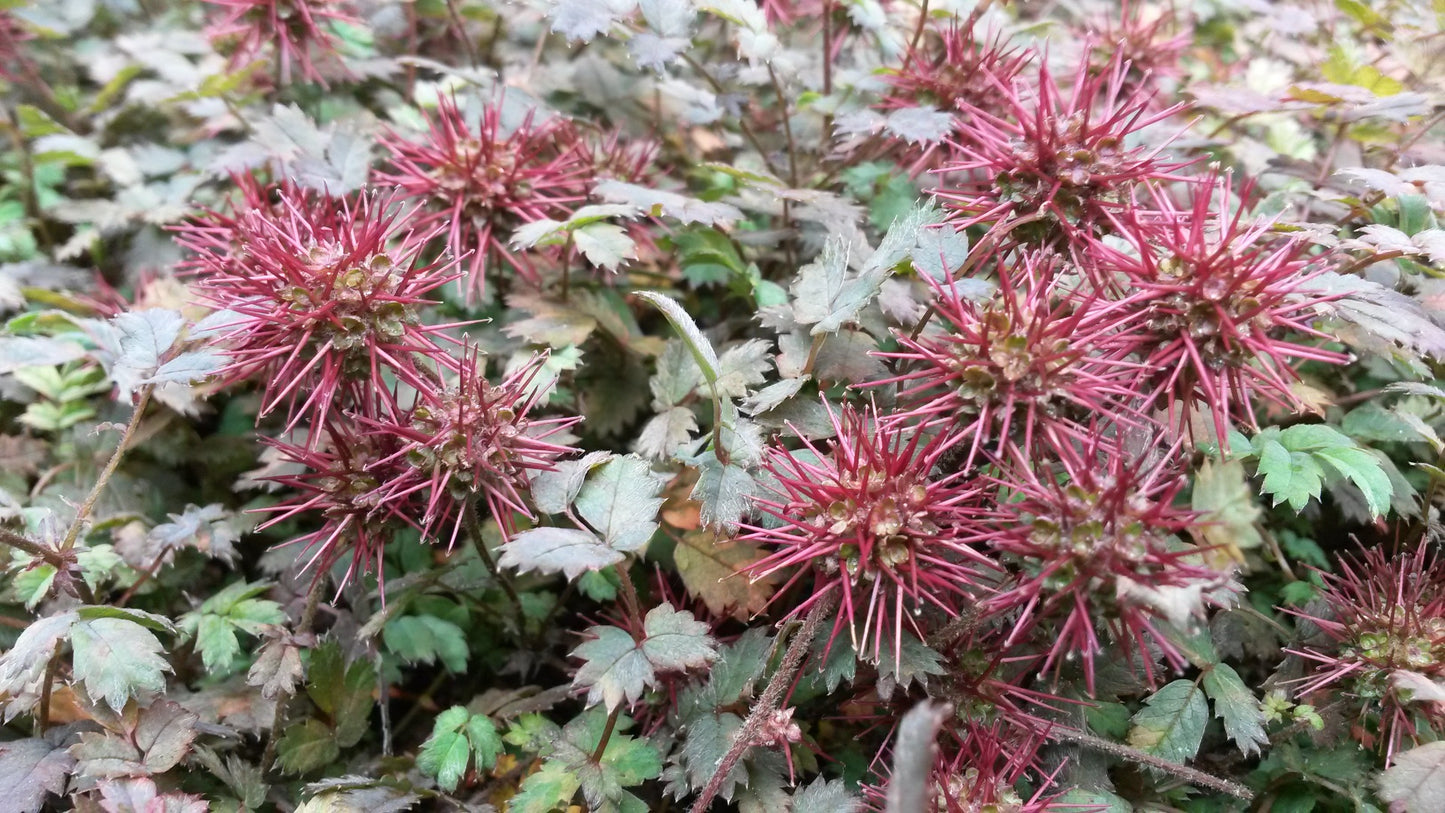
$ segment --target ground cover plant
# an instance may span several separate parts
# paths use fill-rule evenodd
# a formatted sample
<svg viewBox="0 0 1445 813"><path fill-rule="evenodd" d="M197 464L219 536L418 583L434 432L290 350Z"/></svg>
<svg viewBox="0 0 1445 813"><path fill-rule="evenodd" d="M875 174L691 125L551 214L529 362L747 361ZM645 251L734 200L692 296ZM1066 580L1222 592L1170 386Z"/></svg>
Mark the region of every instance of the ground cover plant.
<svg viewBox="0 0 1445 813"><path fill-rule="evenodd" d="M0 553L0 810L890 811L1441 811L1445 795L1445 567L1439 559L1445 420L1445 143L1445 9L1437 2L1006 3L857 0L0 0Z"/></svg>

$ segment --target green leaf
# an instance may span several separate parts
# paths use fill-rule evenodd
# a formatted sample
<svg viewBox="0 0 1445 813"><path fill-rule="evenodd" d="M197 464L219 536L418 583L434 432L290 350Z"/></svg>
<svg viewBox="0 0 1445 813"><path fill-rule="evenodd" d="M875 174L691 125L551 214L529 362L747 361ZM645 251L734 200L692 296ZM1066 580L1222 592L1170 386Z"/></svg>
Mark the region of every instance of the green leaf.
<svg viewBox="0 0 1445 813"><path fill-rule="evenodd" d="M716 656L715 642L708 633L707 625L694 619L690 612L674 610L670 604L663 604L649 612L644 621L644 638L640 643L624 630L614 626L594 626L587 631L593 637L576 648L571 655L584 661L574 679L574 686L589 689L588 705L604 702L609 710L615 708L625 700L630 703L639 699L646 688L655 684L657 671L683 671L709 664Z"/></svg>
<svg viewBox="0 0 1445 813"><path fill-rule="evenodd" d="M436 778L439 786L448 793L455 790L471 762L472 748L464 731L471 717L470 713L462 706L454 706L437 715L432 733L422 745L417 757L417 767L426 775Z"/></svg>
<svg viewBox="0 0 1445 813"><path fill-rule="evenodd" d="M409 664L425 663L430 665L439 662L455 674L463 674L470 654L464 631L454 623L432 615L412 615L391 618L383 629L383 640L390 651Z"/></svg>
<svg viewBox="0 0 1445 813"><path fill-rule="evenodd" d="M227 672L241 651L237 631L254 635L260 633L266 625L282 623L285 617L281 606L273 601L254 598L270 586L265 583L247 583L243 581L230 584L207 600L196 610L181 617L179 627L187 636L194 638L206 669L213 674Z"/></svg>
<svg viewBox="0 0 1445 813"><path fill-rule="evenodd" d="M611 781L622 787L634 786L660 775L662 767L662 758L656 747L645 739L626 736L613 736L608 742L599 765L610 775Z"/></svg>
<svg viewBox="0 0 1445 813"><path fill-rule="evenodd" d="M1362 448L1334 448L1317 450L1314 455L1339 476L1354 484L1365 496L1371 515L1378 517L1388 513L1394 491L1393 484L1374 453Z"/></svg>
<svg viewBox="0 0 1445 813"><path fill-rule="evenodd" d="M1259 453L1258 471L1263 477L1263 491L1273 496L1275 505L1285 501L1296 511L1302 511L1311 500L1319 497L1323 484L1323 472L1308 454L1293 453L1277 440L1267 440Z"/></svg>
<svg viewBox="0 0 1445 813"><path fill-rule="evenodd" d="M1378 791L1381 799L1389 803L1392 813L1435 813L1445 808L1445 740L1428 743L1395 755L1394 764L1378 777Z"/></svg>
<svg viewBox="0 0 1445 813"><path fill-rule="evenodd" d="M875 662L872 652L862 653L862 658L875 664L879 674L881 693L891 694L894 686L906 688L916 681L926 688L928 676L945 674L945 669L940 655L911 633L904 630L900 652L895 654L895 646L893 637L884 638Z"/></svg>
<svg viewBox="0 0 1445 813"><path fill-rule="evenodd" d="M370 729L370 716L374 701L372 694L376 686L376 673L370 661L360 659L345 665L339 642L331 638L313 649L307 671L307 692L312 701L335 723L334 738L340 747L351 747Z"/></svg>
<svg viewBox="0 0 1445 813"><path fill-rule="evenodd" d="M1175 763L1184 764L1194 757L1198 750L1208 721L1208 709L1204 694L1192 681L1180 679L1168 684L1145 700L1145 706L1134 715L1128 741L1130 745L1146 753Z"/></svg>
<svg viewBox="0 0 1445 813"><path fill-rule="evenodd" d="M449 792L455 790L475 757L477 770L486 770L494 766L502 747L502 742L493 724L486 716L470 714L465 707L453 706L437 716L431 735L423 744L417 758L418 768L425 774L436 778L440 787Z"/></svg>
<svg viewBox="0 0 1445 813"><path fill-rule="evenodd" d="M92 699L103 701L118 713L130 697L162 692L165 688L164 672L172 671L163 656L164 647L152 632L134 621L125 618L111 617L86 618L82 616L70 629L75 675Z"/></svg>
<svg viewBox="0 0 1445 813"><path fill-rule="evenodd" d="M662 483L653 475L649 462L635 455L613 458L590 476L573 503L581 517L604 538L608 546L618 551L635 552L645 547L658 527L656 516L664 501L660 496Z"/></svg>
<svg viewBox="0 0 1445 813"><path fill-rule="evenodd" d="M1264 728L1265 716L1255 695L1230 665L1222 663L1217 663L1203 675L1202 686L1214 704L1215 715L1222 718L1226 733L1246 755L1254 754L1269 743Z"/></svg>
<svg viewBox="0 0 1445 813"><path fill-rule="evenodd" d="M307 719L298 724L289 725L277 744L278 764L288 774L304 774L324 767L340 757L340 748L333 730L317 719Z"/></svg>
<svg viewBox="0 0 1445 813"><path fill-rule="evenodd" d="M551 813L560 806L566 805L580 787L580 780L575 771L559 760L549 759L543 763L540 769L527 776L523 781L517 794L510 801L507 813Z"/></svg>
<svg viewBox="0 0 1445 813"><path fill-rule="evenodd" d="M499 564L503 567L514 568L523 573L533 570L548 573L561 572L571 581L584 572L601 569L622 561L626 556L607 545L594 534L587 530L550 527L542 527L524 531L515 535L502 546Z"/></svg>

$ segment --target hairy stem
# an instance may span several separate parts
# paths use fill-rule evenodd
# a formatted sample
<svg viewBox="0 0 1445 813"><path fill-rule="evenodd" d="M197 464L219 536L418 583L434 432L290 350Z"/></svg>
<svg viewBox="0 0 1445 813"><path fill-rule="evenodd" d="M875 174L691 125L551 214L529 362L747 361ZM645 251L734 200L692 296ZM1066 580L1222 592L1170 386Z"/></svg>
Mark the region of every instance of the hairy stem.
<svg viewBox="0 0 1445 813"><path fill-rule="evenodd" d="M816 601L800 628L791 640L779 666L750 712L748 717L736 734L728 751L719 762L717 769L692 806L691 813L704 813L720 791L726 778L754 743L763 724L778 709L785 692L793 685L793 680L821 623L831 615L838 600L837 591L831 591Z"/></svg>
<svg viewBox="0 0 1445 813"><path fill-rule="evenodd" d="M510 579L499 568L487 547L483 535L482 529L474 501L467 500L463 510L464 520L468 533L478 554L484 565L506 595L516 611L519 632L525 627L525 618L521 599Z"/></svg>
<svg viewBox="0 0 1445 813"><path fill-rule="evenodd" d="M1192 784L1227 794L1248 802L1254 798L1254 792L1249 788L1234 782L1214 776L1205 772L1169 761L1123 744L1103 739L1070 727L1057 727L1049 730L1046 736L1057 741L1074 743L1118 758L1138 763L1178 777Z"/></svg>
<svg viewBox="0 0 1445 813"><path fill-rule="evenodd" d="M61 552L68 552L75 546L85 522L107 484L117 469L138 427L149 402L152 388L148 385L140 388L132 416L125 428L114 452L98 477L91 491L78 508L74 519L60 547Z"/></svg>

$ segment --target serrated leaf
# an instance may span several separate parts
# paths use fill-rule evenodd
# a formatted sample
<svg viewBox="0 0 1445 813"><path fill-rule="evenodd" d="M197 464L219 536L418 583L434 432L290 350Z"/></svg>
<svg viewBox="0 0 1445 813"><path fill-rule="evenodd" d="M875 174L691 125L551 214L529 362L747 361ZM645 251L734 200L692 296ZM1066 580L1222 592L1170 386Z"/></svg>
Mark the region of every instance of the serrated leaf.
<svg viewBox="0 0 1445 813"><path fill-rule="evenodd" d="M1309 454L1289 451L1278 440L1269 440L1264 443L1259 455L1258 471L1264 478L1262 485L1264 492L1273 496L1275 505L1286 501L1295 511L1302 511L1312 499L1318 499L1323 486L1323 471Z"/></svg>
<svg viewBox="0 0 1445 813"><path fill-rule="evenodd" d="M690 444L698 427L693 410L688 407L678 406L669 408L650 419L638 436L634 444L635 451L651 459L663 461L671 459L674 453L680 448Z"/></svg>
<svg viewBox="0 0 1445 813"><path fill-rule="evenodd" d="M77 760L66 750L40 738L26 738L0 743L0 786L5 789L7 809L20 813L39 813L50 795L64 793L69 775Z"/></svg>
<svg viewBox="0 0 1445 813"><path fill-rule="evenodd" d="M541 768L527 776L520 785L518 793L511 799L508 809L509 813L552 813L556 808L569 802L580 787L580 780L575 771L561 761L549 759L542 764Z"/></svg>
<svg viewBox="0 0 1445 813"><path fill-rule="evenodd" d="M431 615L410 615L391 618L383 629L383 640L389 650L408 664L433 664L439 662L455 675L464 673L470 653L464 631L453 622Z"/></svg>
<svg viewBox="0 0 1445 813"><path fill-rule="evenodd" d="M614 457L609 452L592 452L579 459L555 462L553 469L532 472L530 493L539 511L554 514L563 512L572 504L591 470Z"/></svg>
<svg viewBox="0 0 1445 813"><path fill-rule="evenodd" d="M1320 449L1312 454L1338 475L1355 485L1364 494L1371 514L1376 517L1385 515L1389 510L1394 491L1393 485L1378 459L1368 450L1361 448Z"/></svg>
<svg viewBox="0 0 1445 813"><path fill-rule="evenodd" d="M719 358L717 388L720 395L730 398L745 398L752 387L766 380L766 371L770 366L769 355L770 343L762 340L753 339L725 350Z"/></svg>
<svg viewBox="0 0 1445 813"><path fill-rule="evenodd" d="M288 726L277 745L278 765L288 774L304 774L324 767L340 757L340 748L332 729L317 719L307 719L300 723Z"/></svg>
<svg viewBox="0 0 1445 813"><path fill-rule="evenodd" d="M1200 522L1195 525L1195 532L1205 544L1236 552L1258 547L1264 543L1256 524L1261 514L1246 480L1243 464L1238 459L1221 462L1206 460L1195 476L1191 503L1193 510L1200 514Z"/></svg>
<svg viewBox="0 0 1445 813"><path fill-rule="evenodd" d="M1269 743L1264 728L1265 716L1255 695L1230 665L1217 662L1203 677L1202 686L1214 704L1215 715L1222 718L1226 733L1246 755L1254 754Z"/></svg>
<svg viewBox="0 0 1445 813"><path fill-rule="evenodd" d="M754 546L702 529L687 532L678 542L673 554L675 567L689 593L701 599L714 615L722 616L730 612L741 621L764 609L774 590L773 579L752 579L744 572L748 566L762 559L763 555Z"/></svg>
<svg viewBox="0 0 1445 813"><path fill-rule="evenodd" d="M134 390L143 385L154 377L162 363L161 359L175 343L186 321L180 312L167 309L154 308L138 311L127 311L111 320L116 332L116 346L110 372L117 386L118 396L122 401L129 401Z"/></svg>
<svg viewBox="0 0 1445 813"><path fill-rule="evenodd" d="M71 752L80 764L79 769L86 774L97 776L127 776L163 773L178 765L188 752L198 732L195 727L199 716L172 701L160 699L143 710L135 711L133 707L117 721L123 729L83 733Z"/></svg>
<svg viewBox="0 0 1445 813"><path fill-rule="evenodd" d="M588 689L588 704L605 703L608 709L616 708L625 698L630 704L640 698L647 685L655 681L655 672L635 640L626 631L614 626L594 626L587 631L592 638L582 643L571 654L585 661L574 677L573 685Z"/></svg>
<svg viewBox="0 0 1445 813"><path fill-rule="evenodd" d="M1389 804L1391 813L1433 813L1445 808L1445 740L1428 743L1395 755L1394 764L1378 777L1378 790L1380 798Z"/></svg>
<svg viewBox="0 0 1445 813"><path fill-rule="evenodd" d="M589 42L599 34L606 34L615 23L631 15L637 6L637 0L557 0L547 12L552 21L552 30L563 35L570 41Z"/></svg>
<svg viewBox="0 0 1445 813"><path fill-rule="evenodd" d="M877 652L868 651L860 654L861 658L875 665L878 671L880 697L886 697L892 694L895 686L906 688L915 682L927 687L927 677L946 674L941 655L906 630L902 634L900 650L895 654L895 638L885 637Z"/></svg>
<svg viewBox="0 0 1445 813"><path fill-rule="evenodd" d="M1134 714L1128 740L1130 745L1153 756L1184 765L1195 756L1201 743L1208 719L1208 708L1204 694L1192 681L1180 679L1166 685L1145 700L1145 707Z"/></svg>
<svg viewBox="0 0 1445 813"><path fill-rule="evenodd" d="M645 637L642 644L643 651L656 669L663 671L683 671L710 663L716 658L716 643L710 635L708 625L695 619L691 612L675 610L670 604L665 603L649 611L644 620Z"/></svg>
<svg viewBox="0 0 1445 813"><path fill-rule="evenodd" d="M626 556L610 547L594 534L586 530L548 527L527 530L515 535L502 546L499 564L503 567L514 568L521 572L535 570L545 573L562 573L570 580L576 579L582 572L600 569L622 561Z"/></svg>
<svg viewBox="0 0 1445 813"><path fill-rule="evenodd" d="M950 278L953 272L962 266L969 252L969 243L966 235L949 224L939 224L931 228L925 228L920 231L912 255L914 268L921 273L939 282ZM959 280L960 292L968 296L969 290L966 285L979 283L983 280ZM989 286L978 294L985 295L993 288Z"/></svg>
<svg viewBox="0 0 1445 813"><path fill-rule="evenodd" d="M884 128L889 134L910 144L923 144L941 142L954 130L954 119L951 113L940 111L929 105L919 107L905 107L890 111L884 120Z"/></svg>
<svg viewBox="0 0 1445 813"><path fill-rule="evenodd" d="M183 353L159 366L153 374L142 378L137 383L141 384L190 383L203 380L217 373L230 360L224 353L208 350L202 350Z"/></svg>
<svg viewBox="0 0 1445 813"><path fill-rule="evenodd" d="M622 227L609 223L594 223L575 229L572 233L573 242L576 247L591 264L614 272L626 260L636 258L636 243Z"/></svg>
<svg viewBox="0 0 1445 813"><path fill-rule="evenodd" d="M669 770L670 791L674 797L680 798L704 787L716 772L718 764L729 749L738 730L742 727L743 721L739 716L730 712L717 713L713 711L707 711L687 718L681 748L674 751L671 757L675 768ZM719 796L724 799L731 799L737 785L746 781L746 767L741 762L732 768L720 787Z"/></svg>
<svg viewBox="0 0 1445 813"><path fill-rule="evenodd" d="M502 746L501 740L490 720L482 715L472 715L463 706L453 706L437 716L432 733L423 744L417 758L418 768L424 773L437 779L439 786L449 792L455 790L475 755L478 770L487 770L493 766Z"/></svg>
<svg viewBox="0 0 1445 813"><path fill-rule="evenodd" d="M1377 282L1359 277L1327 272L1311 279L1303 288L1337 297L1319 306L1342 323L1336 330L1343 340L1361 348L1387 357L1402 355L1417 360L1422 357L1445 358L1445 330L1436 324L1417 301Z"/></svg>
<svg viewBox="0 0 1445 813"><path fill-rule="evenodd" d="M344 748L355 745L370 727L369 719L374 703L373 694L376 682L375 669L368 660L358 659L346 664L338 641L330 638L311 650L311 658L307 670L307 695L336 724L332 737L338 746Z"/></svg>
<svg viewBox="0 0 1445 813"><path fill-rule="evenodd" d="M574 686L589 689L588 704L603 702L610 711L625 701L634 703L647 688L655 684L657 671L682 671L710 663L716 656L715 642L708 633L707 625L696 620L689 611L676 611L670 604L664 604L650 611L644 620L644 637L640 643L624 630L614 626L594 626L587 631L593 637L576 648L571 655L584 660L574 679Z"/></svg>
<svg viewBox="0 0 1445 813"><path fill-rule="evenodd" d="M287 637L269 637L260 649L256 660L247 673L247 683L252 686L259 687L264 698L271 700L294 694L296 686L303 676L303 668L300 656L300 648Z"/></svg>
<svg viewBox="0 0 1445 813"><path fill-rule="evenodd" d="M172 671L163 656L164 647L151 631L129 619L108 617L90 619L80 618L70 629L75 675L90 697L104 702L119 713L130 697L162 692L165 688L164 672Z"/></svg>
<svg viewBox="0 0 1445 813"><path fill-rule="evenodd" d="M759 492L759 486L751 473L734 461L724 464L709 454L697 461L699 476L690 498L700 503L701 509L700 519L705 525L728 532L736 527L749 507L751 497Z"/></svg>
<svg viewBox="0 0 1445 813"><path fill-rule="evenodd" d="M30 692L38 699L42 679L49 662L63 638L67 637L78 616L73 610L38 619L32 622L22 631L13 644L0 658L0 694L22 696Z"/></svg>
<svg viewBox="0 0 1445 813"><path fill-rule="evenodd" d="M697 223L728 226L744 217L742 210L727 203L703 201L670 191L660 190L615 180L606 180L597 184L592 191L595 196L605 200L632 205L643 211L676 219L683 224Z"/></svg>
<svg viewBox="0 0 1445 813"><path fill-rule="evenodd" d="M591 475L576 498L574 505L581 517L604 538L607 545L616 551L635 552L645 547L658 527L656 516L664 501L660 495L661 483L652 473L650 464L635 454L612 459Z"/></svg>
<svg viewBox="0 0 1445 813"><path fill-rule="evenodd" d="M820 776L794 794L791 805L791 813L857 813L863 809L862 800L848 790L847 784L841 780L827 780Z"/></svg>

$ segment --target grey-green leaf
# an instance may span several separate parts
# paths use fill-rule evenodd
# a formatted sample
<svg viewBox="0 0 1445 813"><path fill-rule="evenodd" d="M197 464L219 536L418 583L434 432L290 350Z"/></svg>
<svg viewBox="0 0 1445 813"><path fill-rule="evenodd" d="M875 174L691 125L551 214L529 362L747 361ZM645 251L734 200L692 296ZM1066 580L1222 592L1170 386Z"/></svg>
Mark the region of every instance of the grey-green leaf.
<svg viewBox="0 0 1445 813"><path fill-rule="evenodd" d="M1222 718L1226 733L1246 755L1254 754L1269 743L1264 728L1265 716L1255 695L1230 665L1217 662L1203 677L1202 684L1205 691L1214 703L1215 715Z"/></svg>
<svg viewBox="0 0 1445 813"><path fill-rule="evenodd" d="M603 568L624 560L623 554L609 547L593 533L578 529L543 527L520 532L501 547L500 566L515 568L520 572L535 570L545 573L562 573L571 581L584 572Z"/></svg>
<svg viewBox="0 0 1445 813"><path fill-rule="evenodd" d="M1185 764L1197 754L1208 719L1208 709L1204 694L1192 681L1181 679L1168 684L1145 700L1145 706L1134 715L1128 739L1130 745L1144 752L1175 763Z"/></svg>
<svg viewBox="0 0 1445 813"><path fill-rule="evenodd" d="M593 474L583 486L575 502L578 512L604 539L608 546L618 551L630 552L639 550L647 545L658 526L656 516L664 501L660 496L661 483L653 474L647 461L635 455L613 458Z"/></svg>

